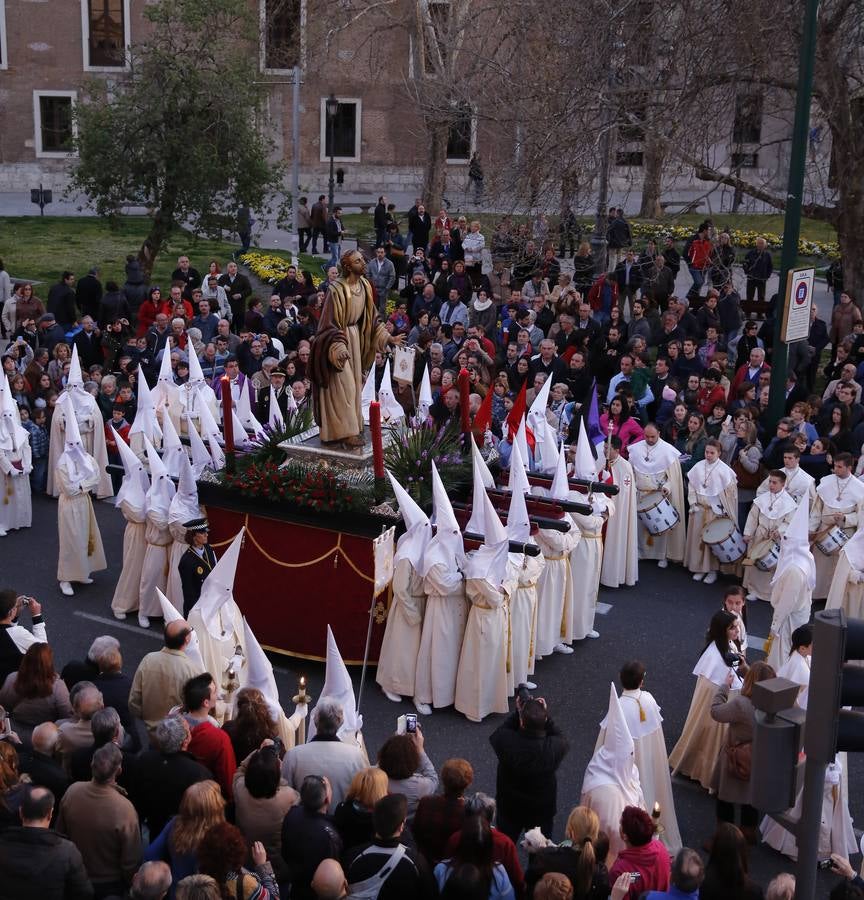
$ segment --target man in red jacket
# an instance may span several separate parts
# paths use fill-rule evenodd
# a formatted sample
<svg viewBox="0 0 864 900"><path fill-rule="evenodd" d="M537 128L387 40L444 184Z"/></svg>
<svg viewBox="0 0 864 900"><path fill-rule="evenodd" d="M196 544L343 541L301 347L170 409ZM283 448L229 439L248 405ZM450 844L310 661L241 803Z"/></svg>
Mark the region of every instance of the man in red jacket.
<svg viewBox="0 0 864 900"><path fill-rule="evenodd" d="M686 252L688 268L693 281L689 294L698 298L705 281L705 271L709 268L713 246L708 236L709 228L708 223L703 223L699 228L697 234L690 239Z"/></svg>
<svg viewBox="0 0 864 900"><path fill-rule="evenodd" d="M212 676L206 672L188 680L183 689L185 716L191 730L192 737L187 749L199 762L210 770L219 784L227 801L232 800L232 781L237 766L233 747L227 734L219 728L211 718L211 711L215 710L218 694L217 686Z"/></svg>

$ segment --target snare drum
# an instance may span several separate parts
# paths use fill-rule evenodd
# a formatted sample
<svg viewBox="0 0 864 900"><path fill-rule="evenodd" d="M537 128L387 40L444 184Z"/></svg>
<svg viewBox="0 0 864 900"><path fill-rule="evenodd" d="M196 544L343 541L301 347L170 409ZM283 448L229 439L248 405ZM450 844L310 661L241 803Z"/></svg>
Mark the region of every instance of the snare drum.
<svg viewBox="0 0 864 900"><path fill-rule="evenodd" d="M779 560L780 550L780 545L772 540L763 540L754 546L751 552L751 557L754 563L755 567L761 571L766 572L774 570Z"/></svg>
<svg viewBox="0 0 864 900"><path fill-rule="evenodd" d="M701 538L704 543L709 546L712 552L721 563L729 564L734 563L741 559L746 551L746 545L740 532L734 522L729 517L718 517L703 528Z"/></svg>
<svg viewBox="0 0 864 900"><path fill-rule="evenodd" d="M679 523L680 519L678 512L668 498L659 491L654 491L643 496L637 505L637 515L639 520L649 533L653 535L660 535L673 528Z"/></svg>
<svg viewBox="0 0 864 900"><path fill-rule="evenodd" d="M816 542L816 546L824 555L829 556L839 551L845 544L849 540L849 536L838 526L832 526L826 534L821 539Z"/></svg>

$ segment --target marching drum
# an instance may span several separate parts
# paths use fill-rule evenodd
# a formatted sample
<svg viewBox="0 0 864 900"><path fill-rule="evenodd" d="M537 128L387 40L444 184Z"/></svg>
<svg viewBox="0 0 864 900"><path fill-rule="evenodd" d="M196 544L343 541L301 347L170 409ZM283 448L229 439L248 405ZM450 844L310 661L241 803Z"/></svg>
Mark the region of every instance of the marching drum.
<svg viewBox="0 0 864 900"><path fill-rule="evenodd" d="M701 535L703 543L709 546L712 552L721 563L731 564L736 562L742 558L747 550L741 534L734 522L729 517L718 517L704 527Z"/></svg>
<svg viewBox="0 0 864 900"><path fill-rule="evenodd" d="M637 515L639 520L649 533L653 535L660 535L676 526L680 520L679 514L668 498L659 491L654 491L643 496L637 503Z"/></svg>
<svg viewBox="0 0 864 900"><path fill-rule="evenodd" d="M816 542L816 546L824 555L828 556L832 555L841 549L850 538L839 526L833 526L829 530L821 539Z"/></svg>
<svg viewBox="0 0 864 900"><path fill-rule="evenodd" d="M770 539L761 541L752 548L751 557L754 563L755 567L761 571L766 572L774 570L779 560L780 550L780 545L776 542Z"/></svg>

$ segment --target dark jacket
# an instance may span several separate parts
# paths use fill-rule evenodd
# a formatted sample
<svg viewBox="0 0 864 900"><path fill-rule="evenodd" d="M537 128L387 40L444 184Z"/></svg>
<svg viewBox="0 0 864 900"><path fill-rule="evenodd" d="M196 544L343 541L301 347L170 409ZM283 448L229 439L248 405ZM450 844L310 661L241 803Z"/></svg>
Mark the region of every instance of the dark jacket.
<svg viewBox="0 0 864 900"><path fill-rule="evenodd" d="M83 330L77 333L73 339L73 343L78 349L79 360L86 380L86 374L90 366L95 365L102 365L104 358L101 347L101 337L94 332L88 337Z"/></svg>
<svg viewBox="0 0 864 900"><path fill-rule="evenodd" d="M773 271L773 261L769 250L761 251L754 248L746 254L743 264L743 270L749 279L763 281L767 281Z"/></svg>
<svg viewBox="0 0 864 900"><path fill-rule="evenodd" d="M50 288L46 304L46 311L54 314L58 323L65 327L71 326L76 320L78 316L75 294L72 288L64 282L61 281ZM96 312L98 313L98 306Z"/></svg>
<svg viewBox="0 0 864 900"><path fill-rule="evenodd" d="M545 734L537 735L521 730L518 713L513 712L489 739L498 760L496 780L496 798L498 807L504 814L524 821L533 820L540 821L553 817L557 810L557 769L569 750L569 742L551 719L547 718Z"/></svg>
<svg viewBox="0 0 864 900"><path fill-rule="evenodd" d="M101 301L103 296L103 286L95 275L89 274L82 277L77 283L75 293L77 305L82 312L96 319L98 315Z"/></svg>
<svg viewBox="0 0 864 900"><path fill-rule="evenodd" d="M367 844L374 839L374 827L371 810L363 806L354 800L344 800L339 803L334 811L333 818L335 826L338 831L344 846L351 848Z"/></svg>
<svg viewBox="0 0 864 900"><path fill-rule="evenodd" d="M296 806L290 810L283 821L282 832L282 855L291 874L291 900L315 900L315 895L311 888L311 881L320 862L327 858L340 859L343 847L342 842L331 817L322 813L307 811L303 806Z"/></svg>
<svg viewBox="0 0 864 900"><path fill-rule="evenodd" d="M632 240L630 227L624 218L616 217L610 221L607 230L607 241L610 249L619 249L632 245Z"/></svg>
<svg viewBox="0 0 864 900"><path fill-rule="evenodd" d="M434 881L425 861L421 855L409 847L397 866L381 887L378 896L378 900L404 900L408 898L415 900L425 900L435 895ZM384 848L393 849L399 844L401 839L377 839L371 843L353 848L344 857L343 864L345 875L349 885L355 884L375 875L389 859L389 854L379 851Z"/></svg>
<svg viewBox="0 0 864 900"><path fill-rule="evenodd" d="M38 898L42 900L82 900L93 897L93 889L84 866L81 854L74 843L55 833L42 828L18 826L8 829L0 835L0 870L3 874L0 894L6 898Z"/></svg>
<svg viewBox="0 0 864 900"><path fill-rule="evenodd" d="M185 790L191 785L206 780L213 779L213 773L186 751L168 754L156 749L150 749L141 754L135 761L129 782L131 799L142 821L148 823L151 836L158 835L172 816L176 815Z"/></svg>
<svg viewBox="0 0 864 900"><path fill-rule="evenodd" d="M553 872L565 875L573 886L575 892L578 881L578 870L580 850L572 845L568 840L561 845L549 847L529 857L529 866L525 873L525 880L529 895L533 894L536 883L547 873ZM605 864L601 862L596 864L590 889L582 900L607 900L610 890L608 872Z"/></svg>
<svg viewBox="0 0 864 900"><path fill-rule="evenodd" d="M112 291L105 294L102 299L98 311L98 323L100 328L104 329L114 320L120 318L131 319L131 313L130 306L125 294L120 291Z"/></svg>
<svg viewBox="0 0 864 900"><path fill-rule="evenodd" d="M32 784L48 788L53 793L58 804L71 782L61 765L52 758L30 749L18 748L18 755L19 773L28 775Z"/></svg>

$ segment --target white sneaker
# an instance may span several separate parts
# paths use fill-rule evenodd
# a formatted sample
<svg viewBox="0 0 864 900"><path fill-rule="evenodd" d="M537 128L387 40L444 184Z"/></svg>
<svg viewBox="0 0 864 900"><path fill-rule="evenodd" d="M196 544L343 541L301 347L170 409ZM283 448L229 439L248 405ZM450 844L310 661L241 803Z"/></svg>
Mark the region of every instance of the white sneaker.
<svg viewBox="0 0 864 900"><path fill-rule="evenodd" d="M387 699L393 702L400 703L402 699L400 695L384 690L383 693Z"/></svg>
<svg viewBox="0 0 864 900"><path fill-rule="evenodd" d="M73 596L74 592L70 582L66 581L60 581L59 585L61 592L66 596Z"/></svg>
<svg viewBox="0 0 864 900"><path fill-rule="evenodd" d="M8 533L6 529L0 528L0 538L7 536Z"/></svg>
<svg viewBox="0 0 864 900"><path fill-rule="evenodd" d="M705 577L704 573L693 573L692 578L692 580L699 582L703 580Z"/></svg>
<svg viewBox="0 0 864 900"><path fill-rule="evenodd" d="M717 580L717 573L712 571L706 574L704 578L703 583L707 585L714 584Z"/></svg>
<svg viewBox="0 0 864 900"><path fill-rule="evenodd" d="M138 623L141 627L146 629L150 627L150 621L148 617L140 614L138 616Z"/></svg>
<svg viewBox="0 0 864 900"><path fill-rule="evenodd" d="M553 650L554 652L566 655L572 654L574 652L573 648L563 643L559 643L554 646Z"/></svg>
<svg viewBox="0 0 864 900"><path fill-rule="evenodd" d="M595 630L593 629L586 634L586 638L592 639L596 639L600 637L599 633Z"/></svg>
<svg viewBox="0 0 864 900"><path fill-rule="evenodd" d="M113 611L113 616L114 614L115 619L122 621L127 618L127 614L124 612Z"/></svg>
<svg viewBox="0 0 864 900"><path fill-rule="evenodd" d="M520 687L524 687L529 690L537 690L537 684L531 681L526 680L519 685Z"/></svg>
<svg viewBox="0 0 864 900"><path fill-rule="evenodd" d="M419 714L428 716L432 714L432 709L430 705L425 703L420 702L414 699L414 704L417 711Z"/></svg>
<svg viewBox="0 0 864 900"><path fill-rule="evenodd" d="M658 568L665 569L668 567L668 560L664 558L665 559L660 559L657 564Z"/></svg>
<svg viewBox="0 0 864 900"><path fill-rule="evenodd" d="M759 599L757 595L755 593L751 592L746 594L746 600L752 602L756 601Z"/></svg>
<svg viewBox="0 0 864 900"><path fill-rule="evenodd" d="M91 578L87 578L85 579L81 579L78 583L88 585L94 583L93 579Z"/></svg>

